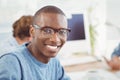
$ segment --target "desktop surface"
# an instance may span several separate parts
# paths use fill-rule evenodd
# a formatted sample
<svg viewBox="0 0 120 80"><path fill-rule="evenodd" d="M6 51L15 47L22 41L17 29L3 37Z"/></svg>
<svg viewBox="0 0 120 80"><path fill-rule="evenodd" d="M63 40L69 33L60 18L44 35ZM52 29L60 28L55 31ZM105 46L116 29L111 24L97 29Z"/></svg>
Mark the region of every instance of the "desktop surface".
<svg viewBox="0 0 120 80"><path fill-rule="evenodd" d="M115 71L111 70L109 66L102 60L98 60L98 59L92 56L82 56L81 59L78 55L79 59L74 59L75 58L77 57L73 57L73 59L68 58L68 62L66 58L66 60L61 59L65 62L62 62L65 64L62 64L64 68L67 73L71 78L72 80L120 80L119 77L120 79L120 76L118 76L117 75L119 74L120 75L120 72L118 73L119 72ZM71 61L71 65L69 61L69 59ZM117 74L116 76L116 72L117 72Z"/></svg>
<svg viewBox="0 0 120 80"><path fill-rule="evenodd" d="M71 78L71 80L119 80L120 77L117 76L113 73L104 69L94 69L90 70L80 71L75 72L71 72L67 73Z"/></svg>

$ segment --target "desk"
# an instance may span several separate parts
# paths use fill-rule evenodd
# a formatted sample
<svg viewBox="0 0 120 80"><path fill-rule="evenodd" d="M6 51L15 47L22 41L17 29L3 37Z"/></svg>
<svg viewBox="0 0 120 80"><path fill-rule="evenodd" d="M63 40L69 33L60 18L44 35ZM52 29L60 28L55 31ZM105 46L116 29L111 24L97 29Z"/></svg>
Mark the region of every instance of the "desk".
<svg viewBox="0 0 120 80"><path fill-rule="evenodd" d="M94 61L96 62L92 62L86 63L78 64L66 66L64 66L65 71L68 72L82 71L92 69L98 68L96 69L103 68L103 62L98 61L100 62L98 62Z"/></svg>
<svg viewBox="0 0 120 80"><path fill-rule="evenodd" d="M106 62L102 60L95 57L96 56L85 55L81 57L78 56L70 57L66 59L62 59L61 62L61 64L63 64L65 71L68 72L82 71L92 69L109 69L110 71L110 67L106 64Z"/></svg>
<svg viewBox="0 0 120 80"><path fill-rule="evenodd" d="M107 67L103 61L97 61L93 62L85 63L72 65L66 66L68 65L64 66L64 68L67 73L71 78L73 80L96 80L95 77L97 76L98 79L97 80L119 80L119 79L114 73L115 71L109 69L108 71L108 65ZM88 77L88 73L90 70L93 71L91 70L96 71L94 76L93 74L92 76L92 79L83 79L84 75L86 77ZM100 79L99 77L103 77L101 78Z"/></svg>

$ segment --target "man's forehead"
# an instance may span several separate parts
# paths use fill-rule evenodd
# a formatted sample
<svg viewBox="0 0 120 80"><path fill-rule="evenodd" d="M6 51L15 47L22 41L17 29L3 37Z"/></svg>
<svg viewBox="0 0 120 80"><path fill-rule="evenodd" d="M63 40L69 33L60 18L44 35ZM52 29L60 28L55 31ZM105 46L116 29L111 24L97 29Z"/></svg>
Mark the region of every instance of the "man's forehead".
<svg viewBox="0 0 120 80"><path fill-rule="evenodd" d="M68 25L66 16L63 15L58 13L43 13L39 14L39 15L36 19L36 20L35 24L43 27L44 26L49 26L61 28L67 28Z"/></svg>
<svg viewBox="0 0 120 80"><path fill-rule="evenodd" d="M36 21L38 22L39 20L40 22L44 20L49 21L49 20L53 20L54 23L54 20L66 21L67 19L64 15L56 13L41 13L40 15L36 17Z"/></svg>

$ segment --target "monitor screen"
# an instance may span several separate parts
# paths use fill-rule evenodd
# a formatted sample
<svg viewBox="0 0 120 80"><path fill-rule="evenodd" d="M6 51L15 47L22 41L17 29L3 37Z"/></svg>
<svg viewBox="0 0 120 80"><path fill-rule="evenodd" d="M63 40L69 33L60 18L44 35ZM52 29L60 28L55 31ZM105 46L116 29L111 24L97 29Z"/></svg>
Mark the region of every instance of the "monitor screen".
<svg viewBox="0 0 120 80"><path fill-rule="evenodd" d="M87 53L88 55L91 51L90 45L89 30L88 22L87 17L85 13L76 13L78 14L74 13L76 14L71 14L71 16L72 17L68 18L68 26L71 30L70 34L68 36L67 42L65 44L62 48L59 53L60 55L61 53L62 57L70 55L76 53L84 53L82 54Z"/></svg>
<svg viewBox="0 0 120 80"><path fill-rule="evenodd" d="M72 14L72 18L68 19L68 26L71 30L71 31L68 37L68 41L75 40L84 40L86 36L85 35L84 23L84 19L83 14Z"/></svg>

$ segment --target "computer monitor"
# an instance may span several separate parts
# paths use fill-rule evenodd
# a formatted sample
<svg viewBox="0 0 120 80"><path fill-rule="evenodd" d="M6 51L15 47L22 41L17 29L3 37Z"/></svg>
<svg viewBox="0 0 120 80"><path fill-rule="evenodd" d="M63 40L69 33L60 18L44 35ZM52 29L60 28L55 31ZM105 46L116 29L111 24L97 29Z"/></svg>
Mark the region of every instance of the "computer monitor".
<svg viewBox="0 0 120 80"><path fill-rule="evenodd" d="M72 54L77 53L90 54L91 50L90 45L89 28L88 21L86 13L77 13L77 14L75 13L73 14L71 14L71 18L68 18L68 26L71 30L70 35L69 33L67 41L60 51L59 54L61 54L63 57L67 55L67 56Z"/></svg>
<svg viewBox="0 0 120 80"><path fill-rule="evenodd" d="M84 19L83 15L85 14L72 14L72 18L68 19L68 26L71 30L71 31L68 37L68 41L79 40L85 40L86 38L85 33L86 35L85 30Z"/></svg>

